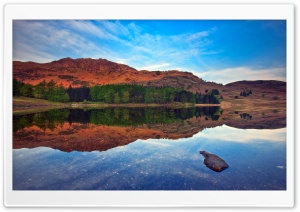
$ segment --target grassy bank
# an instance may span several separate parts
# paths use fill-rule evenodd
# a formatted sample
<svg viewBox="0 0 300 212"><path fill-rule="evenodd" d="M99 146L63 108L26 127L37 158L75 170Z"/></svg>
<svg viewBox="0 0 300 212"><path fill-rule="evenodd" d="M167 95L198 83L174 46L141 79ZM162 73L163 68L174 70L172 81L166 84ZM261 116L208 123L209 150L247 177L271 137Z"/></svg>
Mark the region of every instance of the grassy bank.
<svg viewBox="0 0 300 212"><path fill-rule="evenodd" d="M180 103L178 102L166 104L160 104L152 103L148 104L144 103L135 103L117 104L112 104L97 102L91 102L85 103L81 102L77 102L75 103L70 103L69 106L73 108L94 108L113 107L168 107L175 108L190 107L194 107L195 105L196 104L188 103Z"/></svg>
<svg viewBox="0 0 300 212"><path fill-rule="evenodd" d="M56 102L52 102L47 100L39 99L24 97L13 97L13 113L16 114L20 114L34 112L40 112L45 111L50 109L59 108L63 108L68 106L67 104L63 103Z"/></svg>
<svg viewBox="0 0 300 212"><path fill-rule="evenodd" d="M185 103L175 102L167 104L158 104L154 103L150 104L140 103L115 104L110 104L98 102L74 102L66 103L52 102L47 100L39 99L24 97L13 97L13 113L15 114L19 114L31 112L36 112L45 111L50 109L61 108L93 108L116 107L160 107L181 108L185 108L199 106L221 106L218 104L207 104L209 105L201 104Z"/></svg>
<svg viewBox="0 0 300 212"><path fill-rule="evenodd" d="M40 106L60 106L65 105L65 103L53 102L47 100L41 99L32 98L19 96L15 97L14 95L13 100L13 106L14 108L21 107Z"/></svg>

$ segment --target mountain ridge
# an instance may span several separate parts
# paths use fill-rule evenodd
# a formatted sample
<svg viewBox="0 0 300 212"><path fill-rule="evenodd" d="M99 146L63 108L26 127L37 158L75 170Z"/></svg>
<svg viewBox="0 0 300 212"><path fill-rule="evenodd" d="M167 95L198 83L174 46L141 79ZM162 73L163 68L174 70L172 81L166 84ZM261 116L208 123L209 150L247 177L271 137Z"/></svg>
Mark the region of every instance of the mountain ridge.
<svg viewBox="0 0 300 212"><path fill-rule="evenodd" d="M262 88L266 88L266 85L272 88L277 88L278 86L282 89L286 87L286 82L270 80L245 81L240 81L229 83L225 85L213 82L207 82L191 73L177 70L159 71L138 70L127 65L113 62L102 58L97 59L87 58L83 58L73 59L68 57L46 63L38 63L30 61L29 62L13 61L13 76L19 80L30 84L35 85L44 80L48 81L52 80L58 84L62 84L66 88L70 86L74 87L102 85L109 84L140 84L146 86L157 86L155 87L169 86L177 88L181 88L189 91L203 93L207 90L215 89L234 88L232 87L243 88L246 84L250 87L255 87L261 85Z"/></svg>

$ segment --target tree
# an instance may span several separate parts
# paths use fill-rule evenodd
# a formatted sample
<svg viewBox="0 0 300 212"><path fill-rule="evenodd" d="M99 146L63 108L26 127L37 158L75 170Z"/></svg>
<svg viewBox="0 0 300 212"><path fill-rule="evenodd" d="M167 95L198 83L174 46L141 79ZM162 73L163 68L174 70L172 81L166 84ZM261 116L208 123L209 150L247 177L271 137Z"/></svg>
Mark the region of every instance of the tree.
<svg viewBox="0 0 300 212"><path fill-rule="evenodd" d="M188 102L188 98L185 92L182 92L180 95L180 102Z"/></svg>
<svg viewBox="0 0 300 212"><path fill-rule="evenodd" d="M103 97L103 101L106 103L113 103L113 99L114 91L113 90L108 88L106 91L106 93L104 93Z"/></svg>
<svg viewBox="0 0 300 212"><path fill-rule="evenodd" d="M50 101L61 102L68 102L70 100L69 96L66 91L62 84L58 86L55 86L55 83L53 88L51 84L51 92L49 96L48 94L48 98Z"/></svg>
<svg viewBox="0 0 300 212"><path fill-rule="evenodd" d="M54 94L55 96L54 91L56 84L53 80L49 81L46 85L46 98L50 100L56 97L53 97Z"/></svg>
<svg viewBox="0 0 300 212"><path fill-rule="evenodd" d="M34 87L33 96L36 98L46 99L47 98L46 89L46 84L47 84L45 80L44 80L38 84Z"/></svg>
<svg viewBox="0 0 300 212"><path fill-rule="evenodd" d="M20 90L20 94L23 96L28 97L32 97L33 89L32 85L28 84L26 84L22 86Z"/></svg>
<svg viewBox="0 0 300 212"><path fill-rule="evenodd" d="M146 90L145 97L145 103L153 103L154 101L153 90L154 89L150 88Z"/></svg>
<svg viewBox="0 0 300 212"><path fill-rule="evenodd" d="M123 90L121 91L122 95L122 102L125 103L129 103L129 97L130 95L128 90Z"/></svg>
<svg viewBox="0 0 300 212"><path fill-rule="evenodd" d="M211 93L214 95L219 95L220 94L218 90L219 89L212 89Z"/></svg>
<svg viewBox="0 0 300 212"><path fill-rule="evenodd" d="M119 102L120 104L120 99L121 101L118 91L116 94L115 92L114 99L114 103L118 104Z"/></svg>
<svg viewBox="0 0 300 212"><path fill-rule="evenodd" d="M91 100L90 92L90 88L89 88L85 86L80 87L76 88L72 88L72 86L68 86L70 87L66 90L70 98L70 101L75 102L81 102L85 100L87 100L85 101Z"/></svg>
<svg viewBox="0 0 300 212"><path fill-rule="evenodd" d="M13 96L17 96L22 94L21 93L20 91L22 87L24 84L24 83L20 81L15 78L13 78Z"/></svg>

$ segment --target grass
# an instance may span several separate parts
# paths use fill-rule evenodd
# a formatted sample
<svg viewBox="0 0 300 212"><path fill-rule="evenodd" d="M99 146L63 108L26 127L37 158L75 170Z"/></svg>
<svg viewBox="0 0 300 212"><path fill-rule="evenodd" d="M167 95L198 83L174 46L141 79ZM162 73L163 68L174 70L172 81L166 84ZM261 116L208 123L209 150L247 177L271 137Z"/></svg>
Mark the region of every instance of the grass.
<svg viewBox="0 0 300 212"><path fill-rule="evenodd" d="M52 102L47 100L39 99L24 97L13 97L13 114L25 114L29 113L46 111L47 110L57 108L63 108L68 106L67 104L63 103L56 102Z"/></svg>
<svg viewBox="0 0 300 212"><path fill-rule="evenodd" d="M35 105L61 105L65 103L56 102L52 102L47 100L41 99L31 98L27 97L17 96L18 97L13 97L13 101L14 105L18 106Z"/></svg>
<svg viewBox="0 0 300 212"><path fill-rule="evenodd" d="M177 103L179 102L166 104L148 103L135 103L117 104L111 104L100 102L90 102L86 103L80 102L76 102L70 104L71 107L86 108L94 108L113 107L166 107L177 108L194 107L195 105L196 104L188 103Z"/></svg>
<svg viewBox="0 0 300 212"><path fill-rule="evenodd" d="M166 104L159 104L153 103L149 104L141 103L114 104L109 104L101 102L88 102L90 101L82 102L69 102L67 103L53 102L46 100L26 97L22 97L18 96L19 97L13 97L13 114L24 114L36 112L40 112L52 109L61 108L92 108L115 107L163 107L178 108L182 108L195 107L195 104L189 103L181 103L177 102ZM202 105L205 106L218 106L216 105Z"/></svg>

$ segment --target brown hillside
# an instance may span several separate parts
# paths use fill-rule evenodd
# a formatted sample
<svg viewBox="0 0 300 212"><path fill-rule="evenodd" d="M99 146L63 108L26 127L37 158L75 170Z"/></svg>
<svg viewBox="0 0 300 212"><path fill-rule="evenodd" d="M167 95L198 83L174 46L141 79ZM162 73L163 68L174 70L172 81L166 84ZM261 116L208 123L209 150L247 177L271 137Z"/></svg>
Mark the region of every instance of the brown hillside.
<svg viewBox="0 0 300 212"><path fill-rule="evenodd" d="M74 87L124 83L129 84L135 83L147 86L171 86L177 88L182 88L194 92L199 92L203 93L207 90L218 89L224 99L230 101L240 94L241 91L251 89L254 93L246 99L256 101L260 99L267 101L273 100L276 95L282 100L286 100L286 82L270 80L246 81L240 81L223 85L212 82L207 82L188 72L183 72L175 70L165 71L151 71L143 70L139 71L129 66L109 61L105 59L92 59L88 58L82 59L77 59L65 58L48 63L23 62L13 61L13 76L22 81L28 83L35 85L44 80L48 82L53 79L57 84L62 84L66 87L72 86Z"/></svg>
<svg viewBox="0 0 300 212"><path fill-rule="evenodd" d="M139 71L126 65L112 62L105 59L92 59L88 58L84 59L77 59L66 58L44 64L32 62L27 62L13 61L13 76L26 83L29 83L35 85L44 80L48 81L53 80L57 83L62 84L66 87L71 86L76 87L83 86L105 85L103 84L135 83L150 86L166 86L166 85L178 88L183 88L195 92L203 92L207 89L222 87L223 86L215 83L208 83L188 72L181 72L176 70L166 71L149 71L145 70Z"/></svg>

